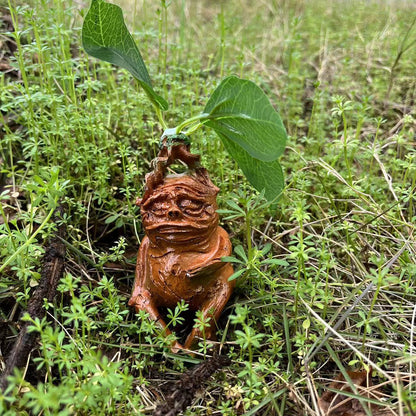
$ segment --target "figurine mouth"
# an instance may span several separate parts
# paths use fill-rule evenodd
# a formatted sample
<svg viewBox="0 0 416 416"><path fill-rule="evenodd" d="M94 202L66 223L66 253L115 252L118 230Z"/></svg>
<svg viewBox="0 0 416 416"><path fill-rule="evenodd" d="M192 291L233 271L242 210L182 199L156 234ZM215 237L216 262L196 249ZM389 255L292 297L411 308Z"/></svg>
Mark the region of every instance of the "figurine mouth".
<svg viewBox="0 0 416 416"><path fill-rule="evenodd" d="M170 224L161 224L159 225L155 225L147 227L146 230L151 231L157 230L159 232L165 234L169 233L171 234L175 234L192 233L199 232L207 227L198 227L190 225Z"/></svg>

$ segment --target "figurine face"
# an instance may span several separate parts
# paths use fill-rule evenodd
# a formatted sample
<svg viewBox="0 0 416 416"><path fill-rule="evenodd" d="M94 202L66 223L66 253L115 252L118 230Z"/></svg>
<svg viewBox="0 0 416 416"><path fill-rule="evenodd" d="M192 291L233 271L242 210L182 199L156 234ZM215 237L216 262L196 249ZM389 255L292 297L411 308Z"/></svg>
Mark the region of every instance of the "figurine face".
<svg viewBox="0 0 416 416"><path fill-rule="evenodd" d="M218 219L216 199L218 188L200 182L197 178L187 175L166 176L164 183L155 189L153 195L147 199L141 208L143 223L146 233L152 243L157 244L168 243L174 245L193 244L207 240L218 225Z"/></svg>

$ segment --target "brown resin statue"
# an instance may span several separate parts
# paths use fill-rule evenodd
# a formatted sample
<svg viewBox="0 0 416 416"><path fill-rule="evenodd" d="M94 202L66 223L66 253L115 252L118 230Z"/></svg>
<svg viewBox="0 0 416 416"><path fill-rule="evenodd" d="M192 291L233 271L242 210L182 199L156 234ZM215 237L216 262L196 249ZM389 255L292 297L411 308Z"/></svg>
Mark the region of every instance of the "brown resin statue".
<svg viewBox="0 0 416 416"><path fill-rule="evenodd" d="M143 310L164 329L166 335L171 333L158 309L162 307L174 308L182 299L189 305L190 310L203 312L204 321L209 320L210 326L204 329L204 334L195 326L188 336L183 346L176 342L171 348L176 352L179 348L192 349L198 338L215 339L216 323L232 292L234 281L227 281L234 271L231 264L221 261L222 257L231 255L231 245L227 232L218 223L216 197L219 190L211 181L206 170L199 166L199 155L190 154L186 136L182 135L162 137L162 148L156 161L154 171L146 175L146 188L142 199L137 199L136 204L140 206L145 235L138 252L135 280L129 305L134 306L137 311ZM177 161L183 161L188 167L187 173L181 174L166 175L168 166ZM179 141L169 142L173 137Z"/></svg>

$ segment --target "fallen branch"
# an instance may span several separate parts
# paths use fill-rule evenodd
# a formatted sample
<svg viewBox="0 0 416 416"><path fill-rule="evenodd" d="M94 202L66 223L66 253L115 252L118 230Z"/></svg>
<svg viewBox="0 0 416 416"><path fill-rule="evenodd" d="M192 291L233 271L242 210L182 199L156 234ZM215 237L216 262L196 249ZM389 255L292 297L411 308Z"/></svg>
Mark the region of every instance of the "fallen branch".
<svg viewBox="0 0 416 416"><path fill-rule="evenodd" d="M166 401L158 405L154 411L152 416L175 416L186 409L192 402L195 395L204 385L207 379L218 370L224 366L228 366L231 362L228 356L214 354L214 356L196 366L182 375L180 379L176 382L174 387L170 394L166 396Z"/></svg>

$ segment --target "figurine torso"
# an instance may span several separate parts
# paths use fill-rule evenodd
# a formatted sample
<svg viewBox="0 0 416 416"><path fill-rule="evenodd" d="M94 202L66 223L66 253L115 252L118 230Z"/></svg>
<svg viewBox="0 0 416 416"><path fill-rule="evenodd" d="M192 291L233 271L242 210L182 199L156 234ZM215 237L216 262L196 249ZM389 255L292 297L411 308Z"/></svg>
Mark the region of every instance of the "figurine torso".
<svg viewBox="0 0 416 416"><path fill-rule="evenodd" d="M206 242L206 245L195 250L190 245L185 252L182 246L180 251L172 248L164 252L151 243L147 236L142 243L140 249L139 257L147 259L146 263L147 287L157 303L161 306L173 307L182 299L189 303L191 309L198 309L201 303L201 298L206 297L215 287L216 282L221 271L228 264L221 261L222 257L229 256L231 252L231 245L227 233L219 226L211 236L211 240Z"/></svg>

